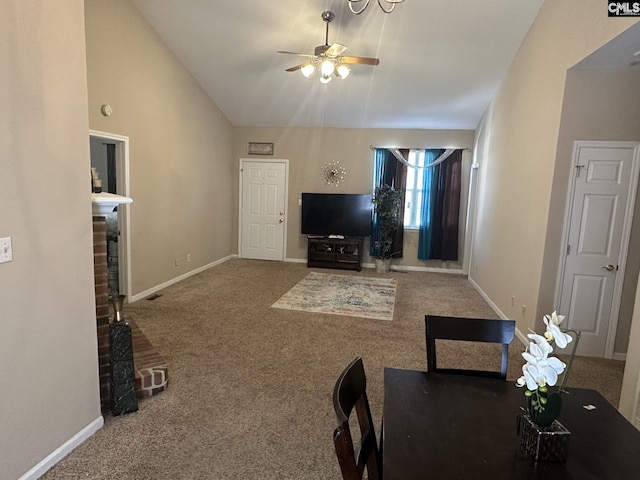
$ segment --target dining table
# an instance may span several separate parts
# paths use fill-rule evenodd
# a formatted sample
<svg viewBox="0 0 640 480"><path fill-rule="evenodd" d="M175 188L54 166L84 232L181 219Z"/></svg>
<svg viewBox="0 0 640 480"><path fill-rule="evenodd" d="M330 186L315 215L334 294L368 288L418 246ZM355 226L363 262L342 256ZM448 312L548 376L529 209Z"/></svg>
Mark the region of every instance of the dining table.
<svg viewBox="0 0 640 480"><path fill-rule="evenodd" d="M561 395L562 405L559 421L571 432L567 458L561 462L536 462L520 449L520 438L517 433L517 418L525 412L526 402L523 389L516 386L515 382L501 379L390 368L385 368L382 438L383 480L465 479L522 479L623 480L640 478L640 431L625 418L597 391L590 389L565 387Z"/></svg>

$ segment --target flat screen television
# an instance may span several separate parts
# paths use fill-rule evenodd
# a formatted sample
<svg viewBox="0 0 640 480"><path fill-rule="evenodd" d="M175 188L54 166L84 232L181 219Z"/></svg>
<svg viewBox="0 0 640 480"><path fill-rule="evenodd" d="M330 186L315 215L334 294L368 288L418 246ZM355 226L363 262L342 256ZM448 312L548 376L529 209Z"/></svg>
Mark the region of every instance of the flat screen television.
<svg viewBox="0 0 640 480"><path fill-rule="evenodd" d="M335 194L313 193L302 193L302 206L301 233L308 235L337 235L363 237L371 235L371 224L373 207L371 194Z"/></svg>

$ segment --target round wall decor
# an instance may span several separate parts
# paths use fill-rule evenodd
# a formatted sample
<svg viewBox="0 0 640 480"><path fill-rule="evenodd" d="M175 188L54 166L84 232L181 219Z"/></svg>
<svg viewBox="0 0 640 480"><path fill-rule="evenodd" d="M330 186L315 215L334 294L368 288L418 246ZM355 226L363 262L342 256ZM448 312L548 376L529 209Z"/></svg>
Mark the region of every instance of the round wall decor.
<svg viewBox="0 0 640 480"><path fill-rule="evenodd" d="M322 169L322 177L327 185L332 185L336 186L343 181L347 173L345 168L341 166L339 161L333 161L325 163Z"/></svg>

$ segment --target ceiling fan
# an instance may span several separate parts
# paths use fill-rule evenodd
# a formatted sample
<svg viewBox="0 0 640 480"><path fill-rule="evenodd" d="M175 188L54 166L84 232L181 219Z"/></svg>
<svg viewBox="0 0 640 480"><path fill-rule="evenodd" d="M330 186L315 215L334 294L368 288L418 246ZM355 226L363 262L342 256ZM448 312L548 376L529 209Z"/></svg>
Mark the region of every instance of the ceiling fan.
<svg viewBox="0 0 640 480"><path fill-rule="evenodd" d="M328 45L328 38L329 24L335 17L334 13L330 11L323 11L321 17L326 24L325 44L315 47L314 54L306 54L284 51L278 51L278 53L290 54L309 58L309 60L303 63L290 68L286 69L287 72L293 72L299 70L307 78L311 76L316 69L319 69L321 74L320 81L325 84L330 82L333 75L344 80L349 75L350 71L346 64L355 64L378 65L380 61L376 58L345 56L340 55L349 47L336 43Z"/></svg>

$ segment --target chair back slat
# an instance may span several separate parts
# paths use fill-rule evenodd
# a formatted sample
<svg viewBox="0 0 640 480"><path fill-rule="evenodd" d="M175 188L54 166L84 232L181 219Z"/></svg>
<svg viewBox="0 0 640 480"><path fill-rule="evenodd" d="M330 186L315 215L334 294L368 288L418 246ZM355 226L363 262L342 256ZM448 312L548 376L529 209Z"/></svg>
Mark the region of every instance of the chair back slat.
<svg viewBox="0 0 640 480"><path fill-rule="evenodd" d="M376 440L375 431L366 392L366 379L362 360L359 356L342 372L335 385L333 396L334 408L339 424L334 433L334 446L344 480L361 480L366 468L368 480L379 480L381 470L381 457ZM357 451L354 447L348 419L355 408L361 435Z"/></svg>
<svg viewBox="0 0 640 480"><path fill-rule="evenodd" d="M508 360L508 353L509 345L513 340L515 333L515 320L496 320L425 315L425 329L427 356L427 370L437 372L480 376L506 379ZM478 370L448 369L437 368L436 339L496 343L502 345L501 367L499 372Z"/></svg>

